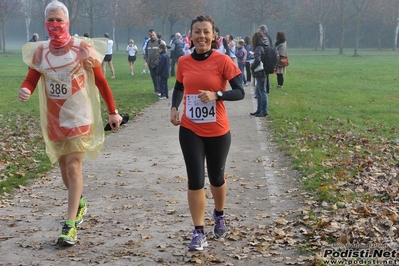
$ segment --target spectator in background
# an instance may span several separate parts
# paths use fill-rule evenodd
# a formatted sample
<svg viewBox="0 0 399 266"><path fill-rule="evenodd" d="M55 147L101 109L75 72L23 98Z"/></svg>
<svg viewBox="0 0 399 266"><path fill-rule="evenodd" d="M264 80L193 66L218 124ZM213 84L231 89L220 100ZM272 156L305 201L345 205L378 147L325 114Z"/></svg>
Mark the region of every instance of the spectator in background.
<svg viewBox="0 0 399 266"><path fill-rule="evenodd" d="M112 51L113 45L113 40L109 39L109 35L110 34L106 33L104 35L105 38L108 38L108 41L106 54L102 63L102 68L104 76L106 77L106 64L107 62L109 66L112 74L111 79L115 79L115 72L114 67L112 62L112 58L113 50Z"/></svg>
<svg viewBox="0 0 399 266"><path fill-rule="evenodd" d="M249 113L257 117L264 117L268 115L268 99L266 91L266 86L265 84L267 75L263 69L256 71L257 67L261 64L262 60L261 59L265 53L265 47L269 46L268 41L264 36L263 38L262 34L257 30L252 37L252 43L254 51L254 61L250 68L253 72L253 76L256 80L256 84L255 91L257 99L257 108L255 112Z"/></svg>
<svg viewBox="0 0 399 266"><path fill-rule="evenodd" d="M145 52L146 54L147 62L148 66L151 76L154 87L154 94L156 94L160 97L161 95L157 73L157 69L159 62L159 44L164 43L166 47L166 43L160 40L162 39L158 39L155 30L151 29L149 31L149 40L147 43Z"/></svg>
<svg viewBox="0 0 399 266"><path fill-rule="evenodd" d="M266 38L269 46L272 47L273 47L272 39L268 34L268 29L266 25L260 25L258 28L258 32L260 32L263 38ZM266 85L266 93L269 93L270 91L270 82L269 75L267 74L265 83Z"/></svg>
<svg viewBox="0 0 399 266"><path fill-rule="evenodd" d="M185 55L187 55L192 53L192 50L195 48L191 48L191 42L189 34L190 34L190 31L188 31L187 35L183 35L184 49L183 48L184 54Z"/></svg>
<svg viewBox="0 0 399 266"><path fill-rule="evenodd" d="M86 31L83 35L84 37L89 38L89 33L87 32Z"/></svg>
<svg viewBox="0 0 399 266"><path fill-rule="evenodd" d="M230 56L230 50L227 41L224 37L221 36L220 31L218 27L215 27L215 32L216 36L215 36L217 44L216 51L223 53L229 56Z"/></svg>
<svg viewBox="0 0 399 266"><path fill-rule="evenodd" d="M251 84L251 71L250 66L251 68L250 62L253 58L253 54L252 49L251 40L250 36L245 36L244 39L245 44L245 48L247 52L247 57L246 64L245 69L246 67L246 81L245 85L247 85L247 86Z"/></svg>
<svg viewBox="0 0 399 266"><path fill-rule="evenodd" d="M239 40L241 41L238 41L237 52L237 62L238 66L242 73L241 76L242 85L246 83L246 78L244 72L244 71L246 64L247 56L247 52L245 48L245 44L243 40Z"/></svg>
<svg viewBox="0 0 399 266"><path fill-rule="evenodd" d="M138 49L136 45L134 44L134 40L130 38L128 46L126 47L126 51L128 54L128 60L130 69L130 73L133 77L134 73L134 63L136 60L136 55L138 51Z"/></svg>
<svg viewBox="0 0 399 266"><path fill-rule="evenodd" d="M143 67L142 74L145 74L147 71L148 64L147 63L146 48L148 40L149 42L149 37L146 36L144 39L142 46L143 58ZM149 69L148 72L149 74Z"/></svg>
<svg viewBox="0 0 399 266"><path fill-rule="evenodd" d="M171 68L170 70L171 76L175 76L175 66L178 62L178 60L183 54L184 56L184 45L181 34L178 31L175 35L175 37L172 42L171 45L170 51L172 51L172 55Z"/></svg>
<svg viewBox="0 0 399 266"><path fill-rule="evenodd" d="M171 50L172 44L176 37L174 36L176 35L171 35L170 39L169 46L167 46L167 48L170 52L170 58L171 66L173 63L173 75L170 76L174 76L174 71L175 65L174 65L175 63L173 59L173 52L175 51ZM172 67L170 69L171 71L171 75L172 73Z"/></svg>
<svg viewBox="0 0 399 266"><path fill-rule="evenodd" d="M162 41L159 45L159 53L160 51L159 58L159 63L157 69L157 73L159 84L161 96L160 95L159 99L165 99L169 98L168 95L168 81L170 69L170 59L166 51L166 46Z"/></svg>
<svg viewBox="0 0 399 266"><path fill-rule="evenodd" d="M262 36L267 38L270 46L273 47L273 44L271 36L268 33L268 29L266 25L260 25L258 28L258 30L261 34Z"/></svg>
<svg viewBox="0 0 399 266"><path fill-rule="evenodd" d="M31 42L37 42L39 39L39 35L36 33L35 32L32 36L32 38L28 41ZM28 67L28 71L30 69L29 65Z"/></svg>
<svg viewBox="0 0 399 266"><path fill-rule="evenodd" d="M165 43L166 46L166 42L162 39L162 33L157 33L157 36L158 40L161 40L159 41Z"/></svg>
<svg viewBox="0 0 399 266"><path fill-rule="evenodd" d="M191 33L190 30L186 33L188 34L183 35L183 40L186 45L191 46L190 33Z"/></svg>
<svg viewBox="0 0 399 266"><path fill-rule="evenodd" d="M30 42L37 42L39 39L39 34L35 33L34 33L32 37L29 41Z"/></svg>
<svg viewBox="0 0 399 266"><path fill-rule="evenodd" d="M235 43L233 35L226 35L226 37L230 52L230 57L237 66L236 48L236 43Z"/></svg>
<svg viewBox="0 0 399 266"><path fill-rule="evenodd" d="M279 31L276 35L276 41L275 46L278 54L280 58L288 58L288 54L286 42L286 36L284 32ZM276 71L277 77L278 88L283 88L284 80L284 76L282 75L286 73L286 67L277 67Z"/></svg>

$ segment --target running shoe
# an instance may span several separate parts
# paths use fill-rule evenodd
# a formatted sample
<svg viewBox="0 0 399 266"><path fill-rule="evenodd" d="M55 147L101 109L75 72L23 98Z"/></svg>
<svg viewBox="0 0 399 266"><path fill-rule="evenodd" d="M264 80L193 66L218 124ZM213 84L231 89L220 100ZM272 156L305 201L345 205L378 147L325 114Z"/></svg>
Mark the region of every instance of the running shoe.
<svg viewBox="0 0 399 266"><path fill-rule="evenodd" d="M87 212L87 206L85 201L83 199L84 204L81 207L80 203L78 209L77 214L75 220L75 225L78 225L82 223L83 221L83 214L84 216Z"/></svg>
<svg viewBox="0 0 399 266"><path fill-rule="evenodd" d="M203 247L207 247L208 245L206 237L206 234L201 232L198 230L194 230L191 242L189 246L189 251L202 251L203 249Z"/></svg>
<svg viewBox="0 0 399 266"><path fill-rule="evenodd" d="M62 232L58 239L57 244L62 245L73 245L76 243L77 237L77 232L76 228L65 223L62 228Z"/></svg>
<svg viewBox="0 0 399 266"><path fill-rule="evenodd" d="M212 218L213 216L214 224L213 229L212 231L215 238L221 238L226 236L226 230L225 219L224 221L225 216L224 214L220 216L216 216L215 211L213 211Z"/></svg>

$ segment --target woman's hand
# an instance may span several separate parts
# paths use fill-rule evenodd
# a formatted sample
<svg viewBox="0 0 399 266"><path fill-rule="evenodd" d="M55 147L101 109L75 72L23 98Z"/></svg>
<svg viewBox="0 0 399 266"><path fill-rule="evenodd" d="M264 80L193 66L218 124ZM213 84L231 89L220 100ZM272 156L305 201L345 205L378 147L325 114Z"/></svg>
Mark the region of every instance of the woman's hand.
<svg viewBox="0 0 399 266"><path fill-rule="evenodd" d="M178 110L174 107L170 109L172 110L171 111L170 120L173 125L176 126L180 125L181 121L180 120L180 116Z"/></svg>
<svg viewBox="0 0 399 266"><path fill-rule="evenodd" d="M28 89L24 87L25 88L21 88L19 92L19 96L18 97L19 101L23 102L27 101L30 97L31 95L31 91Z"/></svg>
<svg viewBox="0 0 399 266"><path fill-rule="evenodd" d="M204 103L209 103L209 102L217 100L217 97L216 92L210 91L199 90L199 92L198 96L200 100Z"/></svg>

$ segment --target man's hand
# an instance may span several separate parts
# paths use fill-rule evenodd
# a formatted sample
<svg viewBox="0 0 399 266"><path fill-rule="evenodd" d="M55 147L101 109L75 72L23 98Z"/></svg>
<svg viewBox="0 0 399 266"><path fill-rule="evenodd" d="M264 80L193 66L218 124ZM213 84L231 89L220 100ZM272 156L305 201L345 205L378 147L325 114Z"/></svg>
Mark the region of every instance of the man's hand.
<svg viewBox="0 0 399 266"><path fill-rule="evenodd" d="M123 118L118 114L111 114L113 115L109 115L109 125L111 126L112 130L116 130L120 128L119 127L122 122Z"/></svg>
<svg viewBox="0 0 399 266"><path fill-rule="evenodd" d="M18 97L19 101L23 102L27 101L30 97L31 95L31 91L25 87L20 89Z"/></svg>

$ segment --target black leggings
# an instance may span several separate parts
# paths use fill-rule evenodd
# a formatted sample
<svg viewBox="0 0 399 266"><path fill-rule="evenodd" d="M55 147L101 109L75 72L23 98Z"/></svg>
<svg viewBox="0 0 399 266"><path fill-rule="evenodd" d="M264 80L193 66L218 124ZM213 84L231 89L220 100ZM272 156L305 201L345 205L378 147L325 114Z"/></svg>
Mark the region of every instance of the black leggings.
<svg viewBox="0 0 399 266"><path fill-rule="evenodd" d="M181 126L180 125L179 136L180 144L183 154L186 166L188 181L188 189L193 190L198 190L204 188L205 182L205 160L206 158L208 176L210 184L215 187L221 187L225 182L224 175L225 165L231 142L231 136L230 131L223 136L215 137L200 137L190 130Z"/></svg>
<svg viewBox="0 0 399 266"><path fill-rule="evenodd" d="M283 86L284 80L283 74L277 74L277 81L278 85Z"/></svg>
<svg viewBox="0 0 399 266"><path fill-rule="evenodd" d="M251 66L249 62L246 62L246 80L247 82L251 82L251 70L250 68Z"/></svg>

